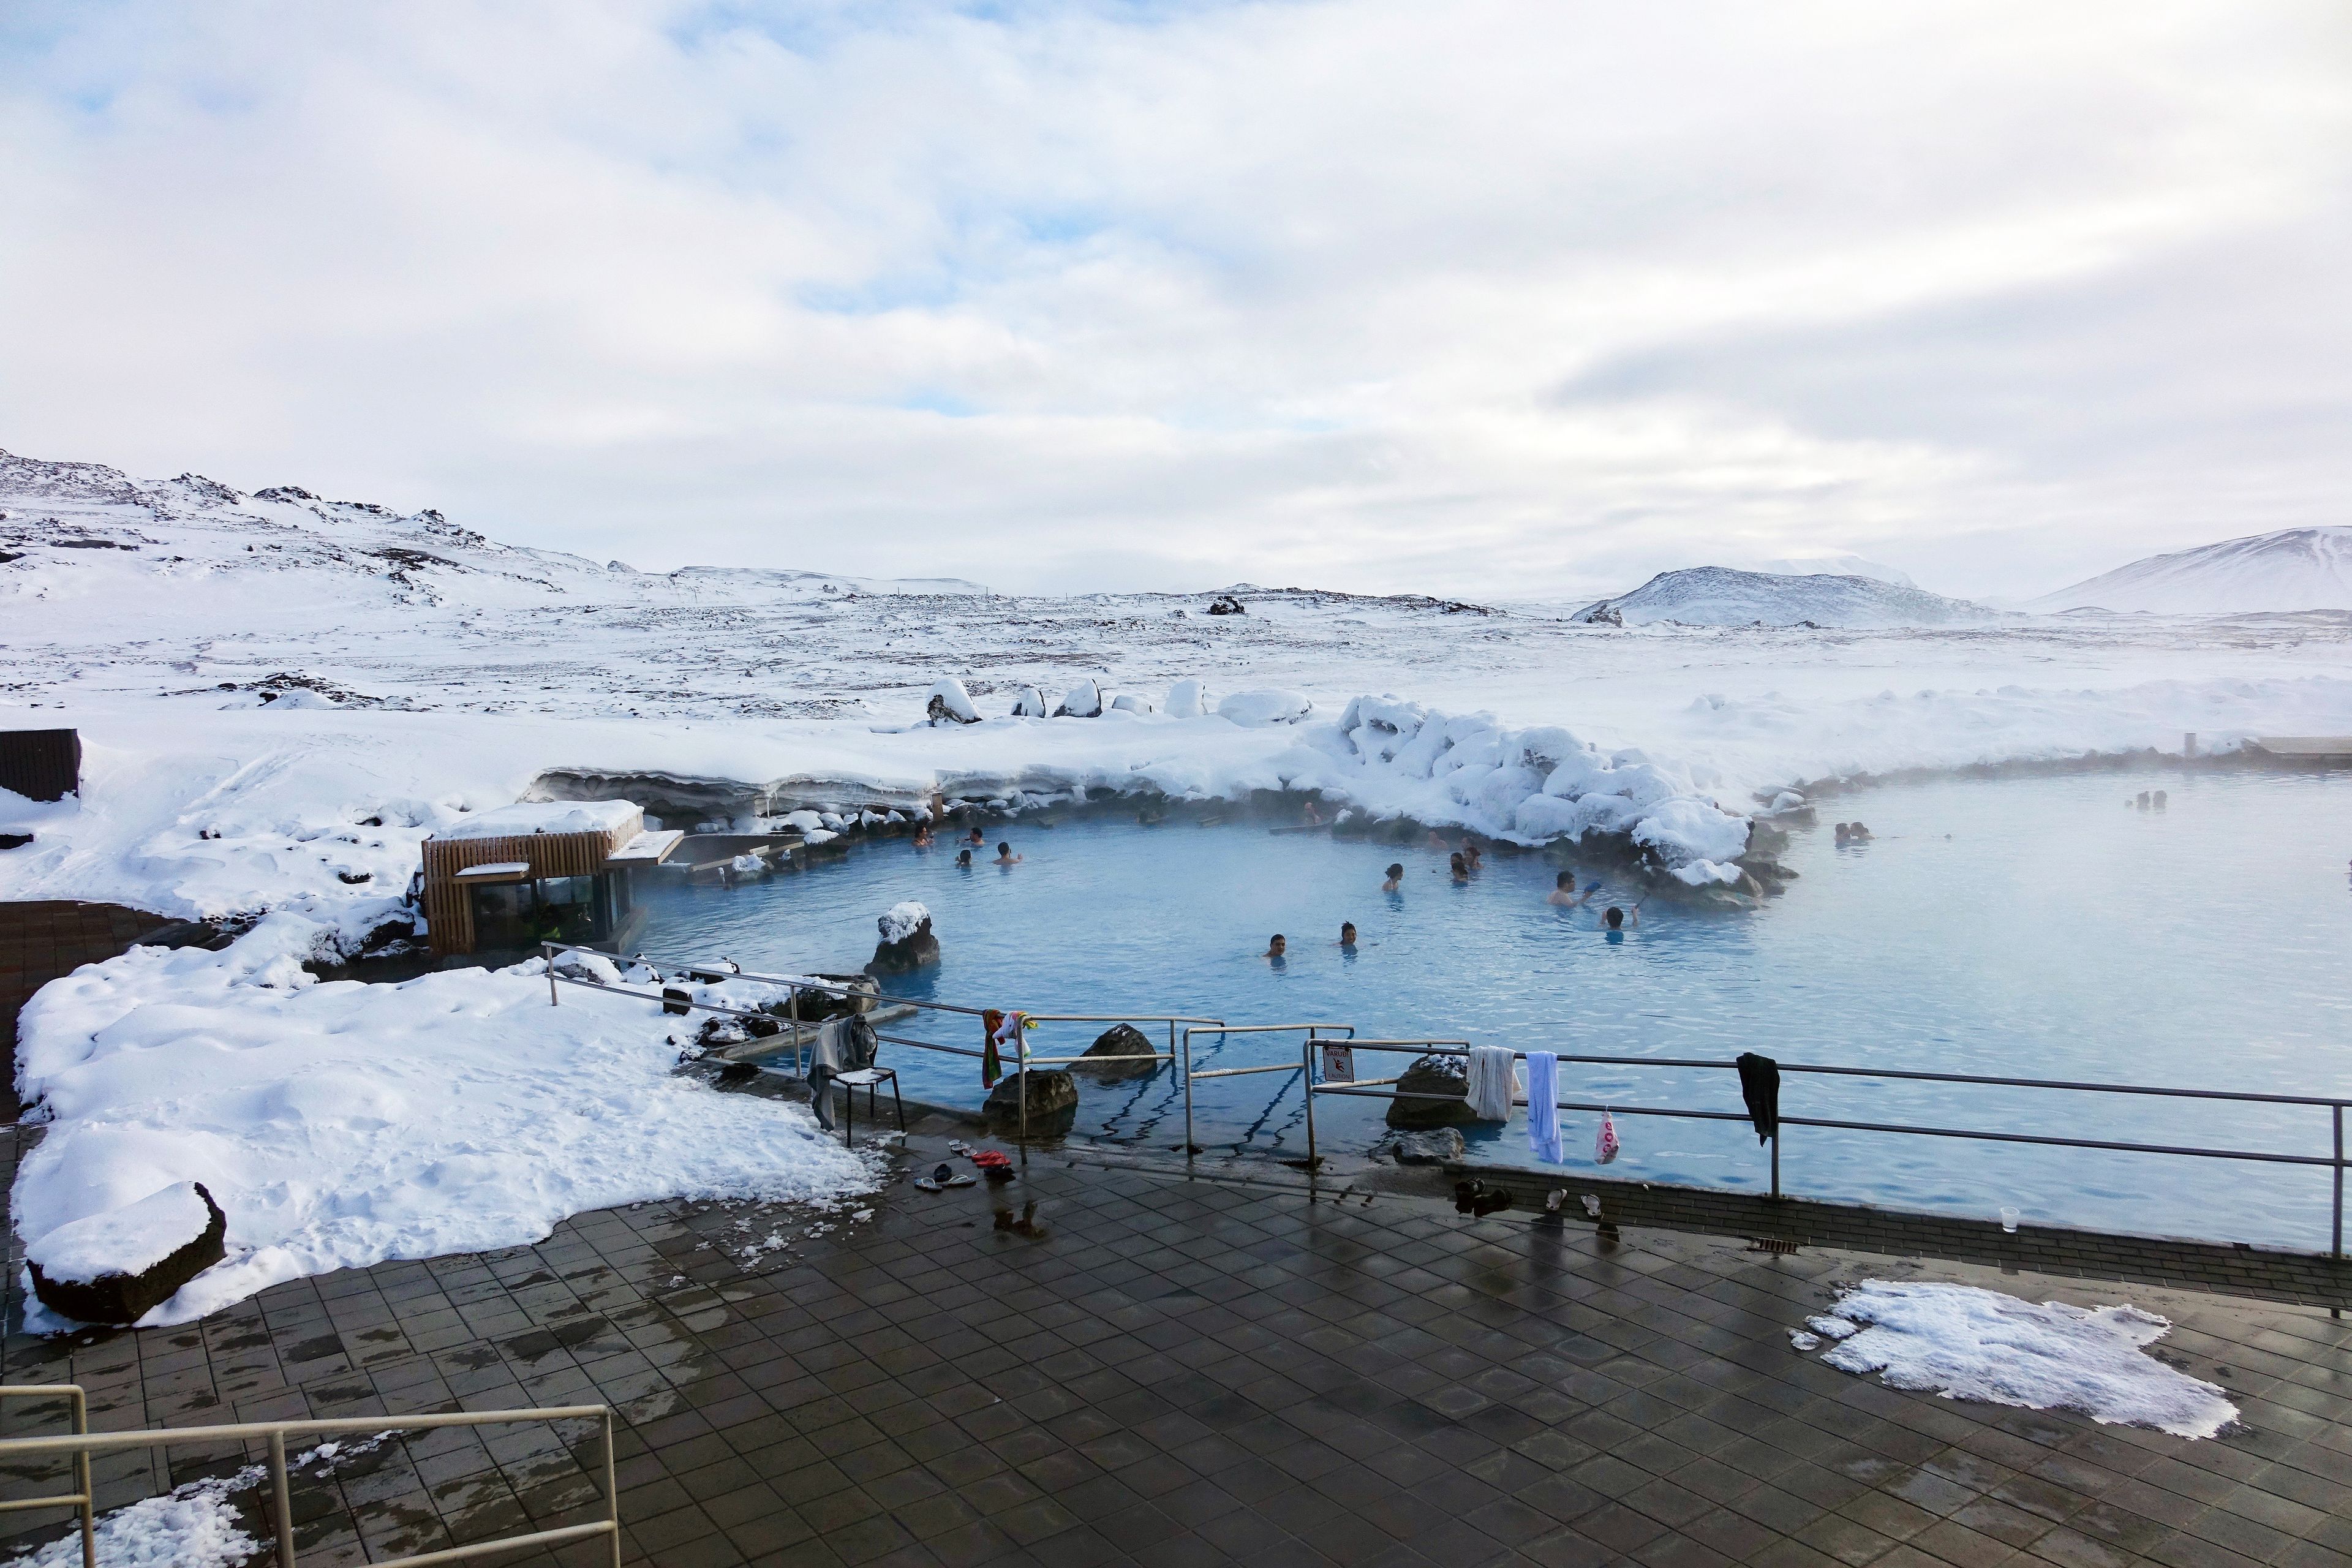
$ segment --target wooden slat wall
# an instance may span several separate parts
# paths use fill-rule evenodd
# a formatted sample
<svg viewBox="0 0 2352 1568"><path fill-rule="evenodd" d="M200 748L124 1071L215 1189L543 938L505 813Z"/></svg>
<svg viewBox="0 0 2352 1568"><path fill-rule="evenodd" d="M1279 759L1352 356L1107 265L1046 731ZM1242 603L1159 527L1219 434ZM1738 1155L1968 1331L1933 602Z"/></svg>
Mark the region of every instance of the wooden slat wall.
<svg viewBox="0 0 2352 1568"><path fill-rule="evenodd" d="M607 858L642 831L642 813L611 832L542 833L515 837L425 840L422 847L425 879L424 897L432 951L441 957L472 952L475 936L466 889L456 880L457 872L472 866L502 862L528 862L532 879L598 874Z"/></svg>
<svg viewBox="0 0 2352 1568"><path fill-rule="evenodd" d="M56 801L69 794L79 794L81 751L77 731L70 729L0 731L0 785L36 801Z"/></svg>

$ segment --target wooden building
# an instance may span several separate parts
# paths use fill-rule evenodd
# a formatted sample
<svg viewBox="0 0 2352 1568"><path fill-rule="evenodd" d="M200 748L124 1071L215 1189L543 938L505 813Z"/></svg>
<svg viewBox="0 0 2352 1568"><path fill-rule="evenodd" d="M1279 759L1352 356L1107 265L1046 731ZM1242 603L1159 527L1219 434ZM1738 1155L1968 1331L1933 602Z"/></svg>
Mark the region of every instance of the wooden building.
<svg viewBox="0 0 2352 1568"><path fill-rule="evenodd" d="M646 831L641 808L625 801L529 803L481 813L423 843L424 900L432 950L437 957L524 954L545 940L624 952L643 924L643 911L635 907L631 873L661 864L685 836L677 830Z"/></svg>

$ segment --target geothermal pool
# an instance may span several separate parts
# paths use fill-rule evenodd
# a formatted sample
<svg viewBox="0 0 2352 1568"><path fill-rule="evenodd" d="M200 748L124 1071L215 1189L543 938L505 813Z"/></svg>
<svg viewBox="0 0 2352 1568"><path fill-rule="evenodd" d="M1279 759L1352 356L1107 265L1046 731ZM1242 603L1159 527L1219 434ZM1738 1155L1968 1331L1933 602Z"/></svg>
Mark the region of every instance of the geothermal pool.
<svg viewBox="0 0 2352 1568"><path fill-rule="evenodd" d="M1444 852L1314 833L1270 833L1263 818L1139 826L1130 815L1040 815L990 827L1024 863L959 868L953 849L878 838L808 869L732 889L668 886L652 893L646 948L659 962L727 958L772 973L858 969L872 953L877 914L903 898L928 905L944 950L938 968L885 985L893 994L1042 1013L1193 1014L1241 1024L1349 1022L1365 1037L1450 1037L1554 1051L1722 1058L1750 1048L1784 1061L2321 1095L2352 1092L2352 781L2302 774L2130 773L1892 784L1822 802L1821 826L1795 829L1783 860L1801 874L1785 895L1751 910L1699 910L1653 900L1622 942L1601 934L1597 909L1640 894L1601 865L1559 854L1492 854L1470 885L1453 883ZM1785 1191L1985 1215L2012 1205L2032 1220L2324 1247L2330 1220L2327 1171L1797 1128L1782 1142ZM2326 1110L1790 1076L1783 1079L1782 1113L2322 1154L2331 1148ZM1746 1126L1619 1115L1617 1177L1761 1189L1768 1162ZM1297 1077L1269 1074L1195 1084L1196 1137L1210 1147L1303 1156L1304 1125ZM1562 1098L1740 1110L1729 1072L1562 1066ZM1165 1069L1148 1083L1082 1084L1079 1134L1173 1145L1181 1140L1181 1095ZM976 1061L885 1046L908 1096L977 1106ZM1325 1152L1362 1152L1379 1134L1384 1101L1320 1097L1316 1118ZM1297 1059L1297 1036L1196 1041L1198 1068ZM1474 1156L1529 1164L1523 1121L1465 1129ZM1544 900L1561 865L1611 885L1591 909L1563 912ZM1101 1026L1055 1026L1031 1036L1036 1055L1076 1055ZM937 1018L888 1031L977 1047L977 1021ZM1594 1117L1564 1112L1569 1170L1590 1170ZM1831 822L1866 820L1874 840L1840 849ZM1359 1074L1392 1074L1406 1058L1365 1055ZM2166 789L2166 811L2127 808L2127 796ZM1279 966L1259 956L1279 931L1291 951ZM1381 891L1385 865L1406 865L1400 892ZM1336 945L1342 920L1360 928L1352 954Z"/></svg>

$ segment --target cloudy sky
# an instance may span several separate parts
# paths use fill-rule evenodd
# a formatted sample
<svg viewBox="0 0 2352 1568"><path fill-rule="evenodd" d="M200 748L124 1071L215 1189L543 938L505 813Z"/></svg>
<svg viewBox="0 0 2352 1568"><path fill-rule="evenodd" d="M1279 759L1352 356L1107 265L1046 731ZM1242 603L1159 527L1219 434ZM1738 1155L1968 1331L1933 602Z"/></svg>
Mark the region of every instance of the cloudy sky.
<svg viewBox="0 0 2352 1568"><path fill-rule="evenodd" d="M1949 593L2030 595L2152 551L2352 513L2352 8L2315 4L1620 4L1350 0L1293 4L671 4L650 0L368 5L5 0L0 18L0 447L444 510L500 537L659 567L704 562L971 577L1012 590L1286 584L1506 597L1616 592L1663 568L1858 551Z"/></svg>

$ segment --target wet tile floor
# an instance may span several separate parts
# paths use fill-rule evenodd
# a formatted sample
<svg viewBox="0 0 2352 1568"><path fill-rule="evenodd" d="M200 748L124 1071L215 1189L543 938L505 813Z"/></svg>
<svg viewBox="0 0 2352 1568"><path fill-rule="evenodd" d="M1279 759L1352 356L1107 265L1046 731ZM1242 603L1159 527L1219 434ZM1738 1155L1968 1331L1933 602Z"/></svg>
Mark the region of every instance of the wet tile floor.
<svg viewBox="0 0 2352 1568"><path fill-rule="evenodd" d="M2321 1310L1829 1252L1773 1256L1736 1241L1501 1216L1475 1221L1421 1197L1309 1194L1286 1173L1246 1184L1077 1155L1035 1156L1020 1181L929 1196L894 1182L869 1213L669 1203L579 1216L536 1248L371 1268L289 1284L189 1328L7 1341L7 1381L80 1381L99 1428L608 1401L623 1413L618 1463L629 1561L666 1563L1420 1564L1988 1564L2352 1565L2352 1329ZM2175 1320L2166 1356L2236 1391L2245 1426L2208 1442L1888 1389L1791 1352L1785 1332L1843 1280L1872 1276L1946 1278L2083 1302L2132 1299ZM398 1439L303 1470L293 1506L303 1563L361 1562L595 1516L603 1458L592 1430L527 1426ZM166 1479L144 1454L100 1463L106 1502L143 1497ZM171 1449L171 1481L225 1472L255 1457ZM269 1536L252 1489L236 1494L255 1535ZM23 1470L0 1479L11 1497L36 1484ZM604 1562L592 1543L554 1560Z"/></svg>

